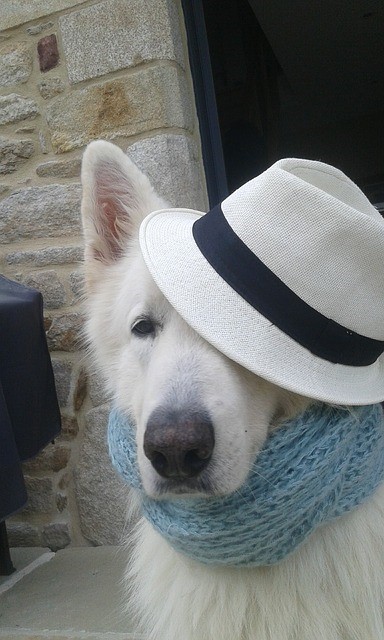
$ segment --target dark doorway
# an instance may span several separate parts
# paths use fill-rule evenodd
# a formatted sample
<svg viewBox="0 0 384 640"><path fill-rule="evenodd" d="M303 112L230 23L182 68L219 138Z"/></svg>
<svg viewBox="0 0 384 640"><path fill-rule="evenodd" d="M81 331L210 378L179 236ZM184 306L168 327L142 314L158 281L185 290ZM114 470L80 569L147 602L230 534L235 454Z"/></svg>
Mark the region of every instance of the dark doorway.
<svg viewBox="0 0 384 640"><path fill-rule="evenodd" d="M373 203L382 208L384 200L383 106L384 90L384 3L380 0L353 2L349 0L324 0L320 3L297 0L290 2L282 0L194 0L194 5L201 7L209 55L199 63L210 67L215 101L213 108L219 130L216 151L223 159L225 177L229 192L282 157L302 157L321 160L339 167L361 186Z"/></svg>

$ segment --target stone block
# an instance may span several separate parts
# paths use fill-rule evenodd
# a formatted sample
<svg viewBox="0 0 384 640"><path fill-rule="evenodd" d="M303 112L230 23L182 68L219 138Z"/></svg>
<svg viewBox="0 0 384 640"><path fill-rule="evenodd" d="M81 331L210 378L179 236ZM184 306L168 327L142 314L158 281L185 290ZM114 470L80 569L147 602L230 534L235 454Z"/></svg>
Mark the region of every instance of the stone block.
<svg viewBox="0 0 384 640"><path fill-rule="evenodd" d="M33 118L38 115L39 111L37 103L33 100L14 93L3 96L0 96L0 125L15 123L29 118Z"/></svg>
<svg viewBox="0 0 384 640"><path fill-rule="evenodd" d="M0 86L12 86L26 82L30 76L32 71L32 57L28 46L24 43L20 43L16 44L9 44L3 45L0 49Z"/></svg>
<svg viewBox="0 0 384 640"><path fill-rule="evenodd" d="M149 138L143 139L129 146L126 153L150 179L158 193L167 200L173 206L183 207L206 211L208 207L208 200L206 192L202 164L195 141L188 136L181 134L160 134Z"/></svg>
<svg viewBox="0 0 384 640"><path fill-rule="evenodd" d="M24 0L7 0L2 3L1 12L1 29L5 30L18 25L25 24L33 20L47 16L62 10L82 4L85 0L35 0L32 2L27 2Z"/></svg>
<svg viewBox="0 0 384 640"><path fill-rule="evenodd" d="M74 296L73 303L76 303L82 298L84 290L84 275L83 270L73 271L70 275L70 284L71 290Z"/></svg>
<svg viewBox="0 0 384 640"><path fill-rule="evenodd" d="M37 49L39 62L39 67L41 72L45 72L50 70L58 65L59 61L59 54L56 35L55 34L51 34L40 39L37 45Z"/></svg>
<svg viewBox="0 0 384 640"><path fill-rule="evenodd" d="M50 99L61 93L65 90L65 84L60 78L56 78L48 77L37 84L41 96L45 99Z"/></svg>
<svg viewBox="0 0 384 640"><path fill-rule="evenodd" d="M45 472L49 471L56 472L60 471L66 467L69 461L71 452L69 446L62 444L49 444L35 457L23 464L23 472L29 474L35 472Z"/></svg>
<svg viewBox="0 0 384 640"><path fill-rule="evenodd" d="M110 395L106 389L106 385L103 379L99 373L93 371L89 375L89 392L92 403L94 407L107 403L110 399Z"/></svg>
<svg viewBox="0 0 384 640"><path fill-rule="evenodd" d="M36 289L42 293L45 309L57 309L66 303L66 296L65 289L55 270L47 270L28 274L22 278L22 283L29 287Z"/></svg>
<svg viewBox="0 0 384 640"><path fill-rule="evenodd" d="M72 362L58 360L52 357L52 365L55 379L55 383L58 400L60 407L66 407L69 402L73 364Z"/></svg>
<svg viewBox="0 0 384 640"><path fill-rule="evenodd" d="M64 522L58 523L52 523L47 525L42 528L42 539L43 545L55 552L59 550L64 548L70 544L71 540L69 527L68 523Z"/></svg>
<svg viewBox="0 0 384 640"><path fill-rule="evenodd" d="M121 542L126 520L126 513L130 492L128 487L117 475L113 469L107 450L106 435L109 407L105 405L91 410L86 414L86 425L80 455L75 474L75 482L77 502L79 509L81 530L84 536L94 544L117 544Z"/></svg>
<svg viewBox="0 0 384 640"><path fill-rule="evenodd" d="M81 167L81 158L70 159L72 160L60 161L51 161L41 164L36 168L36 172L39 177L48 177L69 178L80 177Z"/></svg>
<svg viewBox="0 0 384 640"><path fill-rule="evenodd" d="M82 146L94 139L102 138L112 139L120 135L133 135L163 127L192 128L192 116L188 90L184 74L177 70L174 66L161 64L134 72L127 76L73 91L68 95L58 96L55 101L47 105L46 118L51 134L51 140L55 152L62 153Z"/></svg>
<svg viewBox="0 0 384 640"><path fill-rule="evenodd" d="M67 313L54 317L47 333L47 340L48 346L51 351L62 350L60 351L72 352L78 350L82 345L82 331L84 323L84 317L78 313Z"/></svg>
<svg viewBox="0 0 384 640"><path fill-rule="evenodd" d="M66 236L80 232L80 211L81 187L77 184L63 185L54 184L41 187L31 187L16 191L0 202L0 244L24 239Z"/></svg>
<svg viewBox="0 0 384 640"><path fill-rule="evenodd" d="M34 153L34 144L32 140L28 139L23 140L11 138L7 138L0 136L0 174L4 175L7 174L12 173L17 170L19 166L26 162Z"/></svg>
<svg viewBox="0 0 384 640"><path fill-rule="evenodd" d="M156 60L172 60L183 64L183 56L177 7L174 0L157 0L151 3L146 0L107 0L62 16L59 22L70 82L75 83L97 77L144 62Z"/></svg>
<svg viewBox="0 0 384 640"><path fill-rule="evenodd" d="M15 251L6 254L5 260L8 265L30 265L35 267L39 267L51 265L70 264L81 261L83 257L83 246L64 246L62 247L52 247L33 250Z"/></svg>
<svg viewBox="0 0 384 640"><path fill-rule="evenodd" d="M41 546L41 540L39 530L37 527L26 522L21 522L16 519L21 516L15 516L14 518L7 520L7 529L9 545L12 547L37 547Z"/></svg>
<svg viewBox="0 0 384 640"><path fill-rule="evenodd" d="M54 506L54 498L52 480L50 477L46 477L38 478L25 475L24 476L28 497L28 501L26 506L23 510L23 514L41 514L50 513Z"/></svg>

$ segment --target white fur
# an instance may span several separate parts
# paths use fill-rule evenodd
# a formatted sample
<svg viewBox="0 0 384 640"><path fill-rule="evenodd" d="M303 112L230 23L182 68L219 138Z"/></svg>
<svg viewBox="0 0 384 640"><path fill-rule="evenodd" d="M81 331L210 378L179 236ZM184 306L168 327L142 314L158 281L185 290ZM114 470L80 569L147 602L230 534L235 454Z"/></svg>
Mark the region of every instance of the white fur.
<svg viewBox="0 0 384 640"><path fill-rule="evenodd" d="M147 271L138 248L137 231L141 219L152 210L163 207L165 203L155 194L149 182L117 147L105 142L95 142L88 147L83 161L83 221L86 246L86 271L88 302L87 333L96 359L117 405L132 414L136 423L139 466L145 490L154 497L167 490L167 482L158 476L143 451L143 438L148 417L156 407L199 405L211 415L215 433L214 453L205 474L210 481L211 493L220 494L235 491L245 479L250 464L262 446L269 430L307 406L311 401L283 390L251 374L221 354L190 329L164 298ZM144 634L153 640L384 640L383 606L384 596L384 490L382 486L369 501L351 513L318 530L294 553L276 566L253 569L208 568L174 552L146 521L140 520L133 538L134 550L127 578L134 607ZM154 335L139 338L131 332L135 323L142 315L151 317L157 326ZM184 484L178 489L187 499L190 493L204 491Z"/></svg>

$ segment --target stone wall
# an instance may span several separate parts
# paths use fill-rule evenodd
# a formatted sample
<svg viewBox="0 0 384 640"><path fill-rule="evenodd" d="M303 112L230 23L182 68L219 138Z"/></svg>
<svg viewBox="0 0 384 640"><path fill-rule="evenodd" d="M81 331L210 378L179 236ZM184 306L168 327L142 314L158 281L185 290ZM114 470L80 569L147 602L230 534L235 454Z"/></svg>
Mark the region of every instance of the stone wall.
<svg viewBox="0 0 384 640"><path fill-rule="evenodd" d="M100 380L87 361L81 338L83 315L81 300L82 282L82 243L79 219L81 190L79 182L80 164L83 148L91 140L99 138L109 139L120 145L149 176L160 193L174 205L206 209L207 203L192 85L188 65L182 12L179 0L104 0L100 2L68 0L3 0L0 15L0 271L8 277L40 290L44 298L45 322L63 420L63 434L36 458L23 465L29 496L28 506L7 521L11 545L43 545L56 549L72 544L94 544L117 543L124 527L127 491L114 474L106 454L105 431L108 402Z"/></svg>

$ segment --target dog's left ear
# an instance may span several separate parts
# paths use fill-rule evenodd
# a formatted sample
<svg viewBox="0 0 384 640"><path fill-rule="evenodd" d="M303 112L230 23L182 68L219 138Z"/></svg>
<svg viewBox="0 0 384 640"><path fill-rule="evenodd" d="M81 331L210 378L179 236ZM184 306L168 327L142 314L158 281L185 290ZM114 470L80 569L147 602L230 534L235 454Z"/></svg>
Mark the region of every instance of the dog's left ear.
<svg viewBox="0 0 384 640"><path fill-rule="evenodd" d="M150 212L167 206L167 203L157 196L148 179L124 153L120 148L106 141L97 141L91 143L84 152L81 177L83 190L82 205L82 218L85 241L85 257L87 282L92 281L92 274L98 278L101 267L113 263L126 253L129 242L137 232L142 219Z"/></svg>

